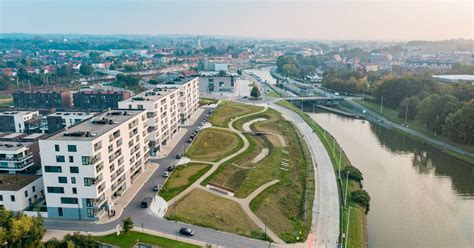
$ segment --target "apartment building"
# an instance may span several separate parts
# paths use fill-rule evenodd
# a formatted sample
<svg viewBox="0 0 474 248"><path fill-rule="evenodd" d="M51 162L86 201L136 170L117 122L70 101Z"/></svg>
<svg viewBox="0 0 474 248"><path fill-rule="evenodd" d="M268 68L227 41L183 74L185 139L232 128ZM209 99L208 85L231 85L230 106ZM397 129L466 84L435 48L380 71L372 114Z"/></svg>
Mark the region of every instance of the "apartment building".
<svg viewBox="0 0 474 248"><path fill-rule="evenodd" d="M40 116L38 111L7 111L3 112L0 112L0 132L26 132L33 129L33 125Z"/></svg>
<svg viewBox="0 0 474 248"><path fill-rule="evenodd" d="M20 91L13 93L13 104L15 108L38 109L48 110L49 109L55 109L72 108L72 97L70 91Z"/></svg>
<svg viewBox="0 0 474 248"><path fill-rule="evenodd" d="M113 204L147 167L149 162L148 135L147 131L148 127L146 111L142 110L110 110L55 134L48 138L39 142L47 205L48 217L73 219L96 220L112 208Z"/></svg>
<svg viewBox="0 0 474 248"><path fill-rule="evenodd" d="M43 124L43 126L47 127L46 129L48 133L53 133L62 129L79 123L83 121L92 117L98 113L94 112L69 112L60 111L53 113L46 116L45 121L46 123Z"/></svg>
<svg viewBox="0 0 474 248"><path fill-rule="evenodd" d="M109 108L118 108L118 102L127 99L131 96L131 92L126 90L121 91L103 90L82 90L84 91L75 92L73 95L74 108L81 110L105 110Z"/></svg>
<svg viewBox="0 0 474 248"><path fill-rule="evenodd" d="M22 211L31 205L44 197L43 181L41 176L37 175L6 175L2 174L0 177L0 207L3 207L8 210L15 211Z"/></svg>
<svg viewBox="0 0 474 248"><path fill-rule="evenodd" d="M199 81L198 77L179 77L171 81L166 84L155 85L159 88L177 88L179 91L179 110L180 120L183 125L192 115L196 111L199 106Z"/></svg>
<svg viewBox="0 0 474 248"><path fill-rule="evenodd" d="M119 102L119 108L124 109L133 109L146 110L147 114L150 152L153 155L160 151L162 145L166 145L167 143L179 129L179 124L180 120L179 113L179 89L171 86L168 88L157 88L142 93L123 101Z"/></svg>
<svg viewBox="0 0 474 248"><path fill-rule="evenodd" d="M199 88L200 92L208 93L217 92L234 92L235 90L235 85L237 77L236 75L227 75L223 76L215 75L200 75L199 78Z"/></svg>

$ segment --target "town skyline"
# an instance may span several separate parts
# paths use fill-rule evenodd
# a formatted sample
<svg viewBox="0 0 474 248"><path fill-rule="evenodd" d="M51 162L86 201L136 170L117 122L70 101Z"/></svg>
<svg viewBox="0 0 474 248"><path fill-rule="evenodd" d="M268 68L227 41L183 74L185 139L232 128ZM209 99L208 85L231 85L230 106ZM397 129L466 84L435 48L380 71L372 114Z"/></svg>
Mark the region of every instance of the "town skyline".
<svg viewBox="0 0 474 248"><path fill-rule="evenodd" d="M262 39L305 40L369 40L392 41L425 40L473 39L473 4L469 1L418 1L413 3L404 1L398 2L378 1L374 2L358 1L331 2L321 1L317 2L247 1L238 2L230 1L219 2L197 1L187 1L169 2L165 1L139 2L120 1L116 4L106 1L93 2L89 1L81 2L74 1L60 2L8 1L2 0L0 4L2 16L0 20L0 33L57 34L124 35L195 35ZM54 13L54 15L44 15L44 13ZM457 15L445 15L449 12ZM7 21L18 19L14 22Z"/></svg>

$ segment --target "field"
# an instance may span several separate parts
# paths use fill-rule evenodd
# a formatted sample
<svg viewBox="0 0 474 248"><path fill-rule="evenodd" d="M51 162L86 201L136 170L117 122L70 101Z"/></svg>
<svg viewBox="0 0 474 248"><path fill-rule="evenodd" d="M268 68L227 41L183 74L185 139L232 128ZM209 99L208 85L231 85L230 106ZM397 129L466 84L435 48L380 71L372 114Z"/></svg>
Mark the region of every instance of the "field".
<svg viewBox="0 0 474 248"><path fill-rule="evenodd" d="M211 128L206 128L201 131L198 135L196 139L192 144L188 150L187 154L191 159L201 161L211 161L209 162L217 161L239 150L243 146L243 142L238 135L230 131L225 130L221 129Z"/></svg>
<svg viewBox="0 0 474 248"><path fill-rule="evenodd" d="M160 191L159 194L161 197L167 201L171 199L178 194L183 191L199 178L206 172L211 168L211 165L195 163L190 163L182 165L177 166L177 167Z"/></svg>
<svg viewBox="0 0 474 248"><path fill-rule="evenodd" d="M257 237L261 235L261 231L247 216L241 207L236 202L213 194L200 189L194 189L194 190L174 204L169 207L166 216L167 219L182 221L188 223L211 228L227 232L235 233L250 237Z"/></svg>
<svg viewBox="0 0 474 248"><path fill-rule="evenodd" d="M199 101L199 105L201 106L205 105L214 104L218 102L218 100L209 98L200 98Z"/></svg>
<svg viewBox="0 0 474 248"><path fill-rule="evenodd" d="M270 229L286 242L298 242L299 231L301 230L303 235L308 235L311 223L311 211L304 211L310 208L314 198L314 183L311 159L305 148L305 144L300 143L301 138L291 123L283 119L277 111L271 109L262 113L246 117L235 122L234 127L241 130L244 123L256 118L265 118L266 120L257 122L252 125L253 130L269 132L284 135L289 147L280 147L280 143L275 144L269 139L270 135L262 135L258 136L246 135L250 145L246 151L233 159L220 166L204 183L210 183L232 189L235 193L235 197L244 198L263 184L276 179L281 181L277 184L263 191L251 204L252 209L262 221L266 222ZM255 157L256 151L261 149L265 147L269 149L269 153L265 158L249 168L248 161ZM282 157L290 161L287 171L281 169ZM305 207L304 202L311 203ZM283 152L288 150L288 154Z"/></svg>
<svg viewBox="0 0 474 248"><path fill-rule="evenodd" d="M227 101L222 101L215 110L213 114L209 117L209 121L215 126L223 127L227 127L228 124L231 120L233 118L251 113L256 112L263 109L262 107L249 105L238 103Z"/></svg>
<svg viewBox="0 0 474 248"><path fill-rule="evenodd" d="M196 248L200 246L185 243L169 239L148 234L134 231L129 231L128 235L123 233L118 236L115 233L103 236L94 236L94 239L100 242L113 245L118 246L122 248L128 248L132 247L137 241L152 245L158 246L162 248Z"/></svg>
<svg viewBox="0 0 474 248"><path fill-rule="evenodd" d="M305 121L315 132L321 140L326 149L330 155L335 173L338 173L338 168L340 162L341 164L341 170L352 164L345 154L337 142L334 142L334 138L321 127L308 115L286 101L279 101L278 104L291 110L299 114ZM366 209L354 202L352 202L350 196L348 199L348 205L352 207L349 228L349 232L351 235L349 236L348 247L366 247L366 218L365 213ZM343 218L341 222L341 233L345 232L347 223L348 208L344 208L341 204L341 214ZM361 190L361 186L356 181L349 180L348 189L348 195L357 190ZM341 160L339 160L339 155L331 156L333 149L337 151L341 149L342 153ZM342 180L339 188L340 199L343 199L341 187L345 189L345 180Z"/></svg>

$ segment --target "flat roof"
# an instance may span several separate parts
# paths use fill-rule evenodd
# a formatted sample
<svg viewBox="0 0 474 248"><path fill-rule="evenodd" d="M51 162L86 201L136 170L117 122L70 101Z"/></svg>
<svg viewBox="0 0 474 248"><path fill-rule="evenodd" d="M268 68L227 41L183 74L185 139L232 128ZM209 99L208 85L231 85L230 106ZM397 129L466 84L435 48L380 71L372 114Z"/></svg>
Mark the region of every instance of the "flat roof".
<svg viewBox="0 0 474 248"><path fill-rule="evenodd" d="M24 133L12 133L8 134L4 136L3 136L0 138L7 139L13 139L18 138L25 135Z"/></svg>
<svg viewBox="0 0 474 248"><path fill-rule="evenodd" d="M97 113L98 112L71 112L63 111L59 111L48 115L49 116L91 116Z"/></svg>
<svg viewBox="0 0 474 248"><path fill-rule="evenodd" d="M15 151L21 148L26 147L34 143L35 142L23 142L5 141L0 141L0 151Z"/></svg>
<svg viewBox="0 0 474 248"><path fill-rule="evenodd" d="M84 141L93 140L107 133L113 129L136 116L145 111L146 110L135 110L127 109L125 110L113 110L107 111L101 114L91 118L90 120L79 123L57 133L51 136L46 140L79 140Z"/></svg>
<svg viewBox="0 0 474 248"><path fill-rule="evenodd" d="M0 115L8 116L19 115L25 115L29 114L38 113L38 111L3 111L5 112L0 112Z"/></svg>
<svg viewBox="0 0 474 248"><path fill-rule="evenodd" d="M39 175L23 175L19 174L13 175L4 174L0 174L0 190L7 191L17 191L21 189L40 178L42 177Z"/></svg>
<svg viewBox="0 0 474 248"><path fill-rule="evenodd" d="M159 87L158 87L154 89L143 92L127 99L122 102L141 102L148 101L155 102L168 95L178 90L177 89L176 87L170 87L172 86L171 84L169 88Z"/></svg>

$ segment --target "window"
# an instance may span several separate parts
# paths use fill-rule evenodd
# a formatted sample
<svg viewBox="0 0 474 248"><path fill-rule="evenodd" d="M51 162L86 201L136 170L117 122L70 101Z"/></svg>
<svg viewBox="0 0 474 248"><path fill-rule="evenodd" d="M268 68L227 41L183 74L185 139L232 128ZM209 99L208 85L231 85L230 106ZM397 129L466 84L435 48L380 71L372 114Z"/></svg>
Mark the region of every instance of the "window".
<svg viewBox="0 0 474 248"><path fill-rule="evenodd" d="M222 81L219 82L219 87L222 87L226 84Z"/></svg>
<svg viewBox="0 0 474 248"><path fill-rule="evenodd" d="M58 177L58 182L63 184L67 183L67 177Z"/></svg>
<svg viewBox="0 0 474 248"><path fill-rule="evenodd" d="M72 193L75 194L77 194L77 188L73 187L72 189Z"/></svg>
<svg viewBox="0 0 474 248"><path fill-rule="evenodd" d="M62 187L47 187L47 192L50 193L64 193L64 188Z"/></svg>
<svg viewBox="0 0 474 248"><path fill-rule="evenodd" d="M76 178L75 177L71 177L71 182L72 184L76 184Z"/></svg>
<svg viewBox="0 0 474 248"><path fill-rule="evenodd" d="M29 205L33 204L32 203L32 199L30 197L28 200Z"/></svg>
<svg viewBox="0 0 474 248"><path fill-rule="evenodd" d="M69 163L73 163L74 161L74 160L73 156L69 156Z"/></svg>
<svg viewBox="0 0 474 248"><path fill-rule="evenodd" d="M77 167L70 167L70 173L78 174L79 172L79 168Z"/></svg>
<svg viewBox="0 0 474 248"><path fill-rule="evenodd" d="M55 147L55 151L58 152L60 151L59 145L56 144Z"/></svg>
<svg viewBox="0 0 474 248"><path fill-rule="evenodd" d="M15 202L15 196L13 195L10 196L11 202Z"/></svg>
<svg viewBox="0 0 474 248"><path fill-rule="evenodd" d="M84 186L92 186L92 178L84 178Z"/></svg>
<svg viewBox="0 0 474 248"><path fill-rule="evenodd" d="M58 216L63 216L63 210L60 206L58 209Z"/></svg>
<svg viewBox="0 0 474 248"><path fill-rule="evenodd" d="M90 163L90 157L86 156L82 156L82 165L89 165Z"/></svg>
<svg viewBox="0 0 474 248"><path fill-rule="evenodd" d="M65 162L65 157L61 155L57 155L59 156L56 156L56 162Z"/></svg>
<svg viewBox="0 0 474 248"><path fill-rule="evenodd" d="M28 197L28 191L26 189L24 192L25 197Z"/></svg>
<svg viewBox="0 0 474 248"><path fill-rule="evenodd" d="M3 201L3 195L0 195L0 201Z"/></svg>
<svg viewBox="0 0 474 248"><path fill-rule="evenodd" d="M45 172L57 173L61 173L62 171L62 170L61 166L45 166Z"/></svg>
<svg viewBox="0 0 474 248"><path fill-rule="evenodd" d="M89 207L93 207L94 200L92 199L88 199L90 198L86 199L86 206Z"/></svg>
<svg viewBox="0 0 474 248"><path fill-rule="evenodd" d="M77 148L76 145L68 145L67 148L68 148L68 152L77 152Z"/></svg>
<svg viewBox="0 0 474 248"><path fill-rule="evenodd" d="M78 202L77 198L65 197L61 197L61 203L64 204L77 204Z"/></svg>
<svg viewBox="0 0 474 248"><path fill-rule="evenodd" d="M94 212L92 208L88 208L87 211L87 216L90 217L94 217Z"/></svg>
<svg viewBox="0 0 474 248"><path fill-rule="evenodd" d="M36 190L35 186L32 186L32 192L36 192Z"/></svg>

